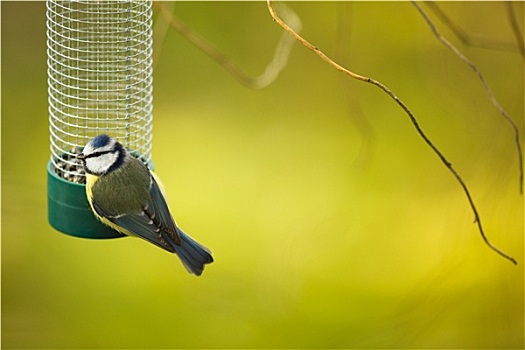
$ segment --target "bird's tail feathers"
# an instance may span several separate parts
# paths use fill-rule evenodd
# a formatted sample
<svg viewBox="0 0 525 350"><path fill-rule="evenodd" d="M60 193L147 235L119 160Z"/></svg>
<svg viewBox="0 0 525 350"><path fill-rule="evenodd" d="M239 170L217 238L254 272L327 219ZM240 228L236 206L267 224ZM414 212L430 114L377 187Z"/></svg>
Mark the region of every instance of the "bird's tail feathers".
<svg viewBox="0 0 525 350"><path fill-rule="evenodd" d="M170 240L175 250L175 252L180 259L187 271L198 276L202 274L205 264L213 263L213 258L210 251L205 247L196 241L179 229L178 230L181 240L181 245L176 244Z"/></svg>

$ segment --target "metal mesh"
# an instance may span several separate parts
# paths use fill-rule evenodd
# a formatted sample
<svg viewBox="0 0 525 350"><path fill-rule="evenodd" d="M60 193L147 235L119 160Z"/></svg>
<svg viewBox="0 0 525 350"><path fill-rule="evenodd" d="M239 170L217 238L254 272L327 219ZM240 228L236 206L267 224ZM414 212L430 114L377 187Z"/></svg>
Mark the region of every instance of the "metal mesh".
<svg viewBox="0 0 525 350"><path fill-rule="evenodd" d="M122 0L98 1L89 0L79 1L47 0L47 27L49 110L51 160L57 174L71 181L83 183L84 177L75 157L79 146L83 146L94 136L105 133L117 139L148 164L151 160L152 122L152 1Z"/></svg>

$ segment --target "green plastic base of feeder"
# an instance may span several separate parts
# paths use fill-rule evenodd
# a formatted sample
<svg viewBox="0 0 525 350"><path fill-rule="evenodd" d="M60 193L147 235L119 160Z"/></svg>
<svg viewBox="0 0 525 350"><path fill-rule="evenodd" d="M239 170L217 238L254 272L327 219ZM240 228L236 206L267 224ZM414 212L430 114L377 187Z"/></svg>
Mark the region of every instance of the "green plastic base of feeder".
<svg viewBox="0 0 525 350"><path fill-rule="evenodd" d="M91 210L86 195L85 185L76 183L70 182L58 176L53 170L51 161L47 165L48 179L48 220L52 227L61 232L70 235L78 237L96 239L103 239L124 237L124 235L101 223L95 216Z"/></svg>

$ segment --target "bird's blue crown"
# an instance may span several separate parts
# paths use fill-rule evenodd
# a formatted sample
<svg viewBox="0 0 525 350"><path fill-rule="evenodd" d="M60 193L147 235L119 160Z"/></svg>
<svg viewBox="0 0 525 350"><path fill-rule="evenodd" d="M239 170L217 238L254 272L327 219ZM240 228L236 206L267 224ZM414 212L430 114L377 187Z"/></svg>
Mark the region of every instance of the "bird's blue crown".
<svg viewBox="0 0 525 350"><path fill-rule="evenodd" d="M99 148L100 148L105 146L109 144L111 139L108 135L104 134L101 134L93 139L91 143L94 149Z"/></svg>

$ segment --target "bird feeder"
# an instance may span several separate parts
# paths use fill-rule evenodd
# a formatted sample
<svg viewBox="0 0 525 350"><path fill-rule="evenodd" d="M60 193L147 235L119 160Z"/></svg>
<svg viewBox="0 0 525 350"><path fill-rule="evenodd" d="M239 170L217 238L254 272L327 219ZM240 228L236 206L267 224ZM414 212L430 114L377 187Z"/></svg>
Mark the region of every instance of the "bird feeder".
<svg viewBox="0 0 525 350"><path fill-rule="evenodd" d="M50 224L57 230L70 235L87 238L115 238L123 235L99 222L90 209L85 192L85 176L81 163L76 157L89 140L100 134L105 133L118 140L135 156L151 167L152 117L152 1L124 0L95 1L89 0L79 1L47 0L47 44L50 148L51 156L47 166L48 180L48 216Z"/></svg>

